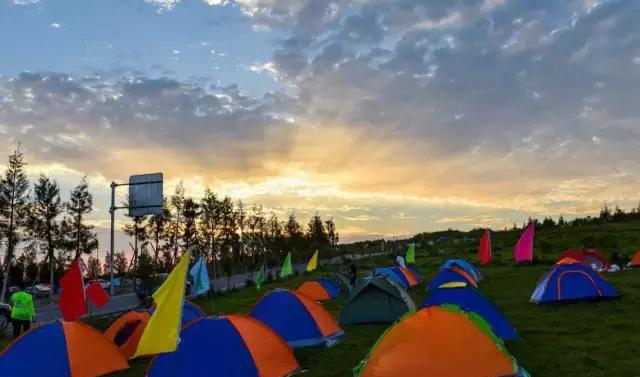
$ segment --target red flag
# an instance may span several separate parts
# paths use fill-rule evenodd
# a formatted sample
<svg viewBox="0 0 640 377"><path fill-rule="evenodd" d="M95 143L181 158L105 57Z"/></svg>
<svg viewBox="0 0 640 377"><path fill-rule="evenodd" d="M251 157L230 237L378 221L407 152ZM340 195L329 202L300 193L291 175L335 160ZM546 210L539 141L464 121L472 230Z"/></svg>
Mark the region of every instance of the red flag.
<svg viewBox="0 0 640 377"><path fill-rule="evenodd" d="M491 262L492 256L491 243L490 230L487 229L481 239L480 244L478 249L480 260L480 264L483 265L489 264Z"/></svg>
<svg viewBox="0 0 640 377"><path fill-rule="evenodd" d="M75 260L71 265L69 269L62 277L59 281L62 292L61 292L58 304L61 312L65 321L74 321L87 313L87 306L85 300L83 281L79 261Z"/></svg>
<svg viewBox="0 0 640 377"><path fill-rule="evenodd" d="M108 295L97 280L95 280L86 288L86 294L89 299L98 309L105 305L109 302L109 297Z"/></svg>

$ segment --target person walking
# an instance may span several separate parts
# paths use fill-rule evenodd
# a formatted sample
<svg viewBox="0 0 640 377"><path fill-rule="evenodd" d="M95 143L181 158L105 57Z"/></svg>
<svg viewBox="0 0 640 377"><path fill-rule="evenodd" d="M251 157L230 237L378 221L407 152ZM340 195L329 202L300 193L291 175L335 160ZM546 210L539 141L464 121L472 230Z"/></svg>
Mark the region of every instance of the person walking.
<svg viewBox="0 0 640 377"><path fill-rule="evenodd" d="M35 314L32 295L24 291L24 284L19 284L19 290L12 295L10 299L10 303L12 308L11 317L12 318L13 334L14 339L18 337L22 332L26 332L30 327Z"/></svg>

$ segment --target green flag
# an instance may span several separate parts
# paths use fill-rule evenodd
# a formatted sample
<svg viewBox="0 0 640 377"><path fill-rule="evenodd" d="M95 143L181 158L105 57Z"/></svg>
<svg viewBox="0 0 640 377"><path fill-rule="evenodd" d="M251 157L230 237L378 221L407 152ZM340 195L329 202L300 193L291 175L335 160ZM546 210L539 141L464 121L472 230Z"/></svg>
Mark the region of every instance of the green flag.
<svg viewBox="0 0 640 377"><path fill-rule="evenodd" d="M283 278L287 276L292 275L291 253L289 252L284 262L282 269L280 273L280 277Z"/></svg>
<svg viewBox="0 0 640 377"><path fill-rule="evenodd" d="M258 290L260 290L263 283L264 283L265 279L265 269L264 265L263 265L258 272L255 279L255 283Z"/></svg>
<svg viewBox="0 0 640 377"><path fill-rule="evenodd" d="M415 264L415 244L411 243L409 246L407 251L405 260L407 264L408 263Z"/></svg>

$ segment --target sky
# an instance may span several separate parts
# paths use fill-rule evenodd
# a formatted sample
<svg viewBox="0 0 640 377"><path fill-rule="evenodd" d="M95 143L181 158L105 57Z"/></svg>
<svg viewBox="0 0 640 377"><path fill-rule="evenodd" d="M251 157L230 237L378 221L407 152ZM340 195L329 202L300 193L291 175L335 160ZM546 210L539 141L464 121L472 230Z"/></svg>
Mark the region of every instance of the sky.
<svg viewBox="0 0 640 377"><path fill-rule="evenodd" d="M283 218L294 212L303 222L314 213L335 218L342 241L402 237L424 231L486 227L500 229L533 217L574 217L596 213L604 203L631 209L640 201L640 22L640 1L553 0L69 0L1 0L0 5L0 162L21 142L32 178L42 173L55 177L66 194L86 174L95 197L95 209L89 220L98 227L102 251L106 250L110 181L123 182L132 174L164 172L166 194L182 179L190 196L201 197L205 187L249 204L258 203ZM117 248L126 250L126 239L118 232Z"/></svg>

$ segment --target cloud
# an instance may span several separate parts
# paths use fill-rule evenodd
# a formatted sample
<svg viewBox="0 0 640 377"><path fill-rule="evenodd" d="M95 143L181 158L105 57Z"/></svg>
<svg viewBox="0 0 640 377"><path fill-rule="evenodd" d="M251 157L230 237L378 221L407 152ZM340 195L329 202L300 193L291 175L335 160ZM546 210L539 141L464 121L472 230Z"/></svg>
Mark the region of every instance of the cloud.
<svg viewBox="0 0 640 377"><path fill-rule="evenodd" d="M50 26L51 28L58 29L62 28L63 25L59 23L55 22L53 23L51 23Z"/></svg>
<svg viewBox="0 0 640 377"><path fill-rule="evenodd" d="M144 0L144 2L153 6L156 7L158 13L162 13L164 12L173 10L180 2L180 0Z"/></svg>
<svg viewBox="0 0 640 377"><path fill-rule="evenodd" d="M32 5L37 4L41 1L39 0L12 0L13 4L18 5Z"/></svg>

